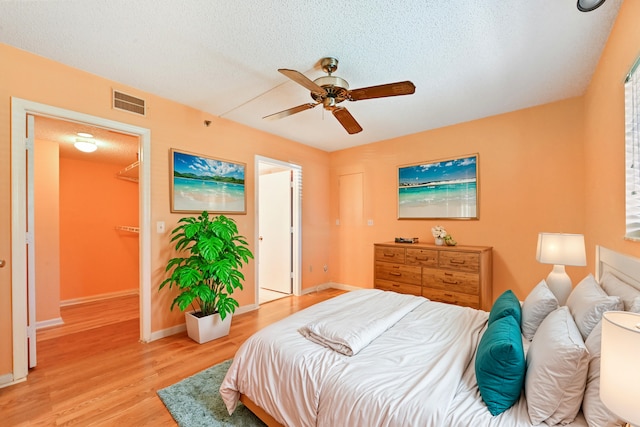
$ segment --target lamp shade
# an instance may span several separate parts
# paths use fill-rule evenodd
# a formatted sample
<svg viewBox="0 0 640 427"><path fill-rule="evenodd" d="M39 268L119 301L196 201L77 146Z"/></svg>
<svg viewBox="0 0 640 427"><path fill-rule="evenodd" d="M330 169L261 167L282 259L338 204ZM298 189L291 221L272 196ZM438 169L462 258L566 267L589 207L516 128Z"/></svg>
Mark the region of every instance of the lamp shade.
<svg viewBox="0 0 640 427"><path fill-rule="evenodd" d="M580 234L548 233L539 233L537 249L537 261L541 263L547 264L577 266L586 266L586 257L584 239L584 235Z"/></svg>
<svg viewBox="0 0 640 427"><path fill-rule="evenodd" d="M609 410L623 420L636 426L640 426L640 407L638 399L640 395L640 370L638 366L638 355L640 355L640 314L629 312L612 311L603 313L601 347L600 398Z"/></svg>

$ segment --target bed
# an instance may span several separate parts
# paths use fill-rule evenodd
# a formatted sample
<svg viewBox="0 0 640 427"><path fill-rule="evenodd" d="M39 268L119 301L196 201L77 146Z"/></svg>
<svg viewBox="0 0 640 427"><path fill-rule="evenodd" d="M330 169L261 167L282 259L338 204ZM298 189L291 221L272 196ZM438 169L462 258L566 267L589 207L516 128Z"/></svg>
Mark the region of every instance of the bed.
<svg viewBox="0 0 640 427"><path fill-rule="evenodd" d="M589 275L575 287L565 307L553 306L543 279L521 304L509 291L499 297L490 312L430 301L424 298L371 289L350 292L315 305L292 315L257 332L240 347L220 388L221 396L231 414L241 400L268 425L309 426L522 426L566 424L575 427L593 426L606 421L613 426L621 424L599 402L599 319L603 310L640 308L640 260L596 246L596 276ZM502 329L511 337L508 347L507 365L491 365L496 342L503 343ZM494 395L510 389L511 401L506 403ZM599 282L603 279L614 285L607 295ZM559 375L550 354L557 355L561 367ZM625 287L623 296L615 295L619 281ZM567 340L554 338L566 330ZM507 379L509 370L515 371L515 379ZM517 338L513 338L513 324L517 324ZM529 337L524 336L526 323Z"/></svg>

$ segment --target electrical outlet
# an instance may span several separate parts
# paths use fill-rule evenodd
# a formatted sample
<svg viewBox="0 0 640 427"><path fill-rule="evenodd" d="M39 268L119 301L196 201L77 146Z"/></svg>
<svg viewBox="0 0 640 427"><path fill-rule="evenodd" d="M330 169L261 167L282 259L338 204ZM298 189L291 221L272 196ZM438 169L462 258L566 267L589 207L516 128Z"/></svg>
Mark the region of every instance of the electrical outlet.
<svg viewBox="0 0 640 427"><path fill-rule="evenodd" d="M328 270L328 265L325 264L323 267L324 272L326 273Z"/></svg>

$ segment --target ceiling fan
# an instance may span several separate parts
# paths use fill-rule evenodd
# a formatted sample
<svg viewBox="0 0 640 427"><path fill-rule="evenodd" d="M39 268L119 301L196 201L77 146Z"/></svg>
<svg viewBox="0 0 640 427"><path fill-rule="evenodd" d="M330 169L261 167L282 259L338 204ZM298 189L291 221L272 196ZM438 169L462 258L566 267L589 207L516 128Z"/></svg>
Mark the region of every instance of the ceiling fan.
<svg viewBox="0 0 640 427"><path fill-rule="evenodd" d="M329 75L320 77L312 81L301 73L295 70L285 69L278 69L279 72L311 91L311 98L316 102L304 104L263 117L263 119L278 119L289 116L314 107L321 104L332 113L349 134L359 133L363 129L347 109L337 105L346 100L355 101L376 98L413 94L416 86L410 81L399 82L350 90L347 81L331 74L337 70L338 62L337 58L327 57L321 60L321 68Z"/></svg>

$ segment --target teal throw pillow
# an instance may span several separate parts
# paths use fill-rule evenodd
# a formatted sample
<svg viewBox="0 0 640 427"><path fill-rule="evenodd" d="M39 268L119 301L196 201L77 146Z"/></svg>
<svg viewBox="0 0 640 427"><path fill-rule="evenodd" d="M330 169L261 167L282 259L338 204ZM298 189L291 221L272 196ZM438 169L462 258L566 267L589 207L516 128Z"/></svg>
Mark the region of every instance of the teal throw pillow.
<svg viewBox="0 0 640 427"><path fill-rule="evenodd" d="M520 330L520 323L511 316L505 316L490 324L481 338L477 351L475 365L476 377L481 396L493 416L499 415L515 404L519 399L524 382L526 370L526 362Z"/></svg>
<svg viewBox="0 0 640 427"><path fill-rule="evenodd" d="M490 324L499 319L506 316L513 316L519 326L521 323L521 305L518 299L511 290L507 290L496 300L492 307L489 315L488 322Z"/></svg>

